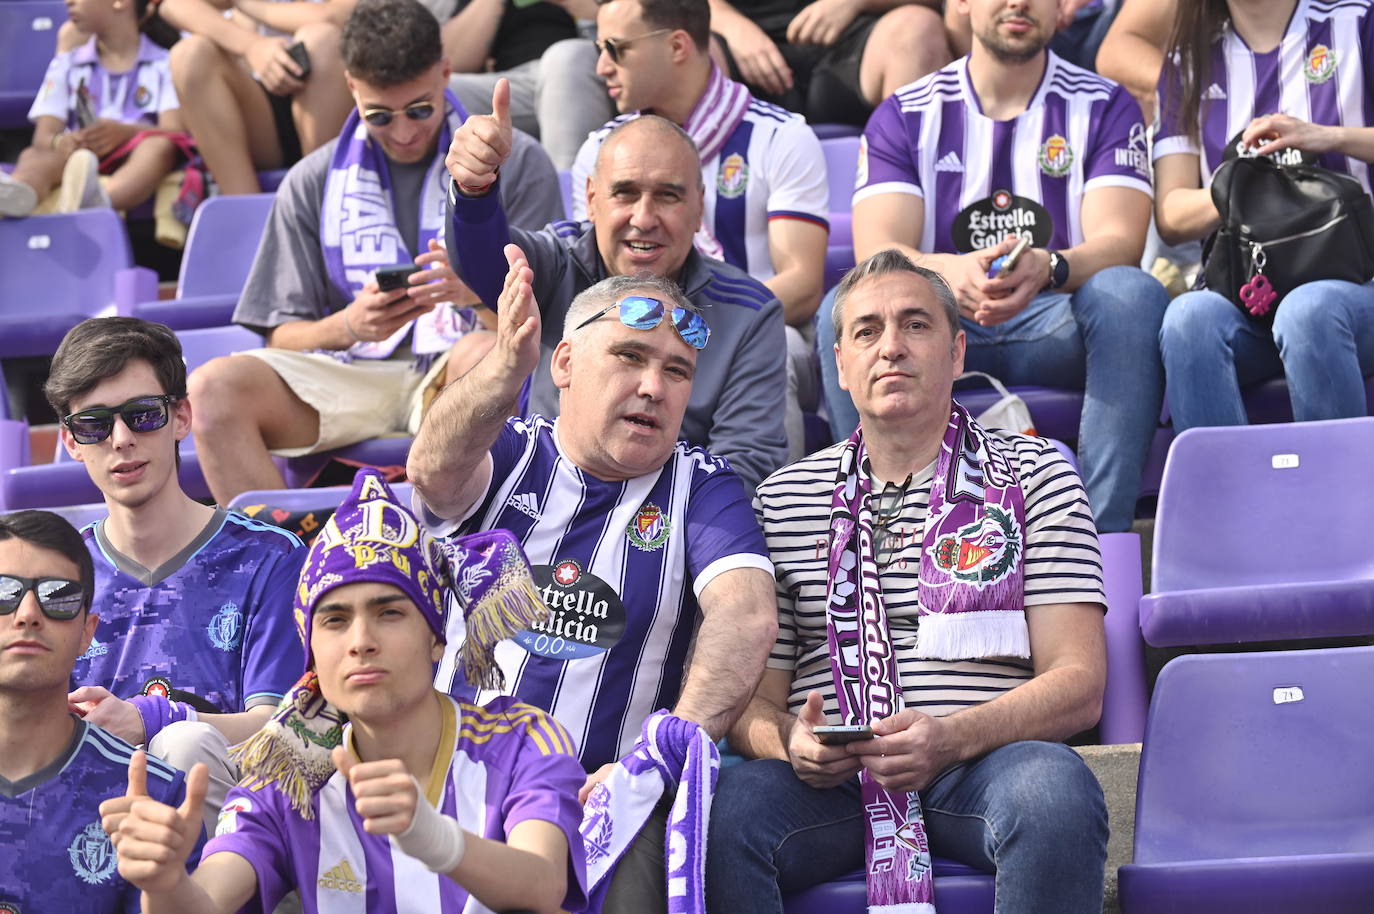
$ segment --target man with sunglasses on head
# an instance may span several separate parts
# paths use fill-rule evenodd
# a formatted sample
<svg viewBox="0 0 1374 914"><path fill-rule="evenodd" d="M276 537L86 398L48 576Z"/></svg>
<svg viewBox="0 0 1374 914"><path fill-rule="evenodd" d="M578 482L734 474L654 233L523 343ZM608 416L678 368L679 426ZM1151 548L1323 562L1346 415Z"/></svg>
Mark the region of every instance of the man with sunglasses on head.
<svg viewBox="0 0 1374 914"><path fill-rule="evenodd" d="M582 146L572 170L574 218L587 218L585 189L603 140L616 126L649 111L681 125L697 144L702 166L705 217L695 242L701 252L740 268L768 286L781 302L787 326L788 358L787 432L792 460L806 453L801 405L816 407L819 391L812 321L821 300L828 231L829 197L825 158L818 140L802 116L754 98L745 86L728 78L710 57L710 10L707 0L611 0L598 4L598 74L603 76L620 116L592 133Z"/></svg>
<svg viewBox="0 0 1374 914"><path fill-rule="evenodd" d="M502 244L513 240L528 256L544 321L540 369L532 380L528 400L529 412L557 416L560 398L548 370L564 315L575 296L607 276L649 274L673 280L712 325L712 346L701 352L681 433L686 440L728 460L749 489L787 460L787 443L783 419L786 388L786 344L782 307L773 291L737 267L704 256L693 247L693 237L702 224L704 201L700 160L694 142L676 123L659 116L643 116L618 126L605 137L585 190L589 223L558 222L536 233L509 227L497 192L510 176L498 177L513 147L505 83L497 83L492 116L472 116L456 134L446 160L453 182L449 194L452 218L448 240L450 256L466 282L485 304L494 307L503 284ZM474 335L454 352L449 377L459 376L491 342L491 334Z"/></svg>
<svg viewBox="0 0 1374 914"><path fill-rule="evenodd" d="M417 0L361 0L347 19L342 45L348 85L356 105L338 139L322 146L291 170L280 188L233 319L266 337L266 347L210 361L192 375L191 394L200 416L195 432L202 467L213 494L223 504L244 490L283 488L285 482L271 455L291 457L326 451L387 434L415 431L429 388L441 384L448 347L478 322L473 312L455 307L476 302L450 268L442 243L445 219L443 153L466 112L446 87L450 68L442 56L438 22ZM562 214L561 195L553 168L535 141L522 133L513 142L511 189L505 200L517 224L538 226ZM376 274L381 267L416 268L408 277L392 276L394 287Z"/></svg>
<svg viewBox="0 0 1374 914"><path fill-rule="evenodd" d="M74 460L80 461L103 495L110 514L82 531L95 568L94 603L101 619L89 647L77 660L71 674L72 705L89 720L132 744L147 744L152 752L185 771L198 760L210 763L212 783L208 804L212 814L239 774L225 759L229 748L255 732L293 682L303 661L289 606L305 551L297 537L279 528L191 500L178 482L178 444L191 432L192 416L180 343L168 327L129 317L88 319L67 334L54 356L44 393L61 420L61 443Z"/></svg>
<svg viewBox="0 0 1374 914"><path fill-rule="evenodd" d="M117 873L115 850L101 828L100 802L125 793L132 745L69 712L67 696L73 663L92 643L98 620L90 605L95 587L92 563L81 535L59 516L45 511L24 511L0 516L0 848L0 910L11 912L81 912L85 914L134 914L140 910L138 891ZM185 797L184 775L161 761L150 760L146 770L145 792L162 802L178 806Z"/></svg>
<svg viewBox="0 0 1374 914"><path fill-rule="evenodd" d="M744 487L727 462L677 439L702 360L716 343L717 330L666 277L610 276L580 293L566 310L548 368L540 368L543 318L533 292L540 284L517 245L505 249L510 267L500 299L495 343L478 364L438 396L413 445L407 467L422 519L435 534L447 536L503 527L521 540L550 617L498 645L495 654L508 693L547 711L568 728L589 776L582 799L636 746L647 720L660 708L720 739L752 693L775 629L771 566ZM666 898L662 814L621 861L605 910L642 913L662 909ZM560 399L559 418L512 418L525 380L535 371L548 371ZM467 699L473 694L462 676L464 631L451 620L447 648L436 677L437 686ZM486 701L493 693L480 690L473 701Z"/></svg>

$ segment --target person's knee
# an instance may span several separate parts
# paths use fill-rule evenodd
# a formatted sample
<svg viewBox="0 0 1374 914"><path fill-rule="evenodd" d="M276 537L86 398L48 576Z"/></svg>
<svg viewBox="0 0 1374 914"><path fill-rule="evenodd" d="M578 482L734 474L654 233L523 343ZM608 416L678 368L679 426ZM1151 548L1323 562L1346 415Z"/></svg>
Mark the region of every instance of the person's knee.
<svg viewBox="0 0 1374 914"><path fill-rule="evenodd" d="M721 770L712 811L712 829L722 828L722 833L743 836L751 832L750 823L757 820L759 808L768 808L775 800L776 788L782 779L795 779L796 775L788 762L776 759L757 759L733 765Z"/></svg>
<svg viewBox="0 0 1374 914"><path fill-rule="evenodd" d="M317 22L303 26L294 33L294 39L305 44L313 72L316 67L323 67L333 62L341 60L341 29L335 24L328 22Z"/></svg>
<svg viewBox="0 0 1374 914"><path fill-rule="evenodd" d="M1234 305L1218 294L1207 291L1188 292L1173 300L1165 311L1159 335L1161 348L1167 354L1183 353L1220 344L1224 337Z"/></svg>
<svg viewBox="0 0 1374 914"><path fill-rule="evenodd" d="M998 801L1015 820L1015 831L1037 842L1045 842L1048 848L1059 847L1065 837L1099 837L1104 846L1107 834L1107 810L1101 785L1078 753L1061 743L1025 741L1011 744L999 750L1004 774L998 786Z"/></svg>
<svg viewBox="0 0 1374 914"><path fill-rule="evenodd" d="M227 768L229 745L223 734L210 724L197 721L179 721L169 725L159 732L149 743L149 751L177 769L188 772L196 763L204 763L215 772Z"/></svg>
<svg viewBox="0 0 1374 914"><path fill-rule="evenodd" d="M587 39L579 38L559 40L549 46L541 56L539 77L541 84L552 80L557 82L594 74L598 52L594 43Z"/></svg>
<svg viewBox="0 0 1374 914"><path fill-rule="evenodd" d="M1327 280L1302 284L1289 292L1281 301L1274 315L1273 334L1280 346L1301 346L1328 347L1338 339L1351 333L1350 315L1344 305L1355 288L1349 283Z"/></svg>
<svg viewBox="0 0 1374 914"><path fill-rule="evenodd" d="M1136 267L1120 265L1108 268L1093 275L1072 295L1072 306L1076 317L1081 318L1088 312L1111 327L1153 339L1157 336L1169 304L1167 291L1153 276Z"/></svg>
<svg viewBox="0 0 1374 914"><path fill-rule="evenodd" d="M263 382L276 375L267 364L251 356L232 355L214 358L193 371L187 379L188 398L193 406L197 429L222 425L257 415L260 409L270 406L268 385Z"/></svg>
<svg viewBox="0 0 1374 914"><path fill-rule="evenodd" d="M930 52L936 50L947 51L942 16L928 7L919 5L903 5L890 10L878 20L864 49L864 54L875 53L884 55L899 52L915 53Z"/></svg>
<svg viewBox="0 0 1374 914"><path fill-rule="evenodd" d="M195 97L198 87L227 61L224 54L212 40L202 35L191 34L181 38L169 51L169 66L178 96L184 105L186 97Z"/></svg>

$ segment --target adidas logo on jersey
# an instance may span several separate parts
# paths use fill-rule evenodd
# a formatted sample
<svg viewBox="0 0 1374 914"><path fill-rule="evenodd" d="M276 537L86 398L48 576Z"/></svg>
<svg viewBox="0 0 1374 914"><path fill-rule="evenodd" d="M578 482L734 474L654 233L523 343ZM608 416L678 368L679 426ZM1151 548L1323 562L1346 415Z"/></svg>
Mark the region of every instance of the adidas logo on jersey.
<svg viewBox="0 0 1374 914"><path fill-rule="evenodd" d="M541 520L541 515L536 497L533 493L523 493L510 496L507 504L535 520Z"/></svg>
<svg viewBox="0 0 1374 914"><path fill-rule="evenodd" d="M1208 100L1221 100L1227 97L1225 90L1218 83L1212 83L1203 94L1202 98Z"/></svg>
<svg viewBox="0 0 1374 914"><path fill-rule="evenodd" d="M318 879L319 888L358 894L364 893L364 886L358 882L348 859L344 859Z"/></svg>
<svg viewBox="0 0 1374 914"><path fill-rule="evenodd" d="M956 152L950 151L936 162L935 167L935 171L940 172L950 172L963 173L965 169Z"/></svg>

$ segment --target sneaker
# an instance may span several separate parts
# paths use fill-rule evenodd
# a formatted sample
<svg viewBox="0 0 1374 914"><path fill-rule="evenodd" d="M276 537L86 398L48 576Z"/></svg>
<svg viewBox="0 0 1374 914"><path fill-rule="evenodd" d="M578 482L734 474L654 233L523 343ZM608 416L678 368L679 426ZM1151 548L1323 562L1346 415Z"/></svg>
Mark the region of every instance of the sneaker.
<svg viewBox="0 0 1374 914"><path fill-rule="evenodd" d="M36 191L28 184L18 180L6 173L0 171L0 216L19 218L28 216L38 204Z"/></svg>
<svg viewBox="0 0 1374 914"><path fill-rule="evenodd" d="M83 148L73 152L65 164L57 205L57 212L68 213L83 209L110 208L112 204L99 179L98 160L94 152Z"/></svg>

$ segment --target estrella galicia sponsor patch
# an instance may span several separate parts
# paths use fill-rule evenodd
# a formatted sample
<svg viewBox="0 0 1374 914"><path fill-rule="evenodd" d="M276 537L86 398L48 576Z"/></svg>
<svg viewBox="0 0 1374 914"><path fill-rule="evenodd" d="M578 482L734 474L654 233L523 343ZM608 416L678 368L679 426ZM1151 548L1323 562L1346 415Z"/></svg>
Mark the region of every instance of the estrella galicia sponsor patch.
<svg viewBox="0 0 1374 914"><path fill-rule="evenodd" d="M242 638L242 613L235 603L230 602L223 604L207 626L207 633L213 645L221 651L230 652L239 648Z"/></svg>
<svg viewBox="0 0 1374 914"><path fill-rule="evenodd" d="M172 686L168 678L161 676L155 676L146 681L142 690L141 694L166 698L170 696L172 690Z"/></svg>
<svg viewBox="0 0 1374 914"><path fill-rule="evenodd" d="M1324 44L1317 44L1310 49L1304 62L1303 69L1304 76L1311 84L1320 84L1329 80L1335 73L1338 63L1338 59L1335 51Z"/></svg>
<svg viewBox="0 0 1374 914"><path fill-rule="evenodd" d="M1319 156L1291 147L1267 154L1267 158L1282 166L1313 165L1318 163ZM1252 150L1246 147L1242 139L1244 131L1242 128L1231 140L1223 150L1223 161L1244 157L1254 157Z"/></svg>
<svg viewBox="0 0 1374 914"><path fill-rule="evenodd" d="M1075 153L1065 137L1059 134L1054 134L1047 138L1041 147L1038 156L1038 162L1041 169L1045 174L1054 177L1064 177L1070 170L1075 160Z"/></svg>
<svg viewBox="0 0 1374 914"><path fill-rule="evenodd" d="M630 545L645 552L652 552L663 547L673 532L673 523L658 505L647 503L639 511L624 532L630 540Z"/></svg>
<svg viewBox="0 0 1374 914"><path fill-rule="evenodd" d="M967 253L993 247L1009 236L1029 236L1036 247L1048 247L1053 236L1053 220L1048 210L1036 201L1012 194L1009 190L997 190L989 197L974 202L958 213L951 227L952 242L959 253Z"/></svg>
<svg viewBox="0 0 1374 914"><path fill-rule="evenodd" d="M602 579L584 569L575 560L562 560L552 565L534 565L531 570L535 586L550 612L547 618L514 636L514 640L531 653L559 660L571 660L595 656L604 652L618 642L625 630L626 616L624 605L618 594Z"/></svg>
<svg viewBox="0 0 1374 914"><path fill-rule="evenodd" d="M1022 535L1016 520L1011 513L993 505L988 505L984 515L951 534L939 537L928 549L929 558L955 579L981 588L1005 578L1015 565L1022 547Z"/></svg>
<svg viewBox="0 0 1374 914"><path fill-rule="evenodd" d="M736 198L743 194L747 188L749 177L749 169L747 164L739 153L732 153L721 162L717 180L718 195L728 198Z"/></svg>
<svg viewBox="0 0 1374 914"><path fill-rule="evenodd" d="M95 885L105 882L115 871L117 860L109 838L102 829L99 821L89 823L75 835L68 848L69 858L76 876L86 883Z"/></svg>

